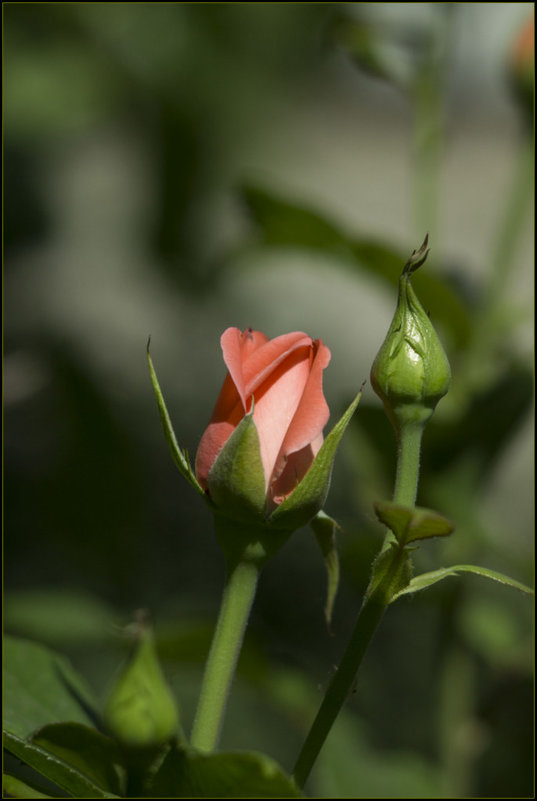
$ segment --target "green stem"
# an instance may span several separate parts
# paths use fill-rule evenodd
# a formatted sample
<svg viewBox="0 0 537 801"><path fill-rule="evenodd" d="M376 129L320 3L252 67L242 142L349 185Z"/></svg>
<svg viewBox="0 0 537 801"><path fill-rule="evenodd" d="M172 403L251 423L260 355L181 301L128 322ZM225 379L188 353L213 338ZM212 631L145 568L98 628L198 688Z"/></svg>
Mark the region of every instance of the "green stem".
<svg viewBox="0 0 537 801"><path fill-rule="evenodd" d="M293 773L294 780L299 787L303 787L335 720L353 688L357 671L370 641L383 615L387 604L382 602L376 592L363 604L345 653L328 689L299 755Z"/></svg>
<svg viewBox="0 0 537 801"><path fill-rule="evenodd" d="M205 669L204 677L191 737L191 745L200 750L210 752L216 747L229 694L249 615L255 595L261 564L259 560L245 557L229 566L218 619L210 651Z"/></svg>
<svg viewBox="0 0 537 801"><path fill-rule="evenodd" d="M368 646L376 630L391 599L390 588L399 569L404 555L404 548L393 548L391 562L382 579L371 594L366 596L344 655L328 689L296 762L293 775L297 786L303 787L331 729L344 703L351 693L356 680L356 675ZM397 469L394 496L394 501L403 505L413 506L415 502L419 469L419 457L423 425L411 424L401 428L398 437Z"/></svg>
<svg viewBox="0 0 537 801"><path fill-rule="evenodd" d="M393 501L398 504L411 507L415 505L418 483L421 442L424 427L423 423L411 423L401 427L398 433L398 454Z"/></svg>

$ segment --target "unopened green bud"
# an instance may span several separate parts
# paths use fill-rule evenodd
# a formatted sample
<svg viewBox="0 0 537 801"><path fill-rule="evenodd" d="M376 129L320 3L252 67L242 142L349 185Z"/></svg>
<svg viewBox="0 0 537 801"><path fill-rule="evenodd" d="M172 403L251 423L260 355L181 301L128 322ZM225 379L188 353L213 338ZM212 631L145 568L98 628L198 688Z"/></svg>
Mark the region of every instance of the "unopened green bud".
<svg viewBox="0 0 537 801"><path fill-rule="evenodd" d="M134 652L129 662L113 688L108 700L105 711L105 721L108 728L118 741L129 748L147 748L159 745L167 741L178 731L178 716L174 698L166 683L157 658L152 630L143 622L139 622L137 626L137 641Z"/></svg>
<svg viewBox="0 0 537 801"><path fill-rule="evenodd" d="M409 423L425 424L431 416L438 402L448 391L451 377L450 366L440 341L428 316L417 297L410 282L411 274L424 263L428 253L426 237L422 247L413 253L406 265L400 278L397 308L387 335L376 357L371 370L371 382L375 391L383 401L387 415L397 430Z"/></svg>

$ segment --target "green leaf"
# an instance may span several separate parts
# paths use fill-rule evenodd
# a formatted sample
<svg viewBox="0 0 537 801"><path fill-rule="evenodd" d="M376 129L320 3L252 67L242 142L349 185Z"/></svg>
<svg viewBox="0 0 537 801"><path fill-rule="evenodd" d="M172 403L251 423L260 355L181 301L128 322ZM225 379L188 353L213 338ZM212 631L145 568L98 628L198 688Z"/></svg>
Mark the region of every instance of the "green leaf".
<svg viewBox="0 0 537 801"><path fill-rule="evenodd" d="M420 507L407 507L391 502L384 501L373 504L379 521L388 527L394 534L399 544L404 546L408 543L421 539L426 539L441 536L448 536L454 529L454 524L446 518L432 510Z"/></svg>
<svg viewBox="0 0 537 801"><path fill-rule="evenodd" d="M150 788L150 792L156 797L201 798L299 798L303 796L291 780L274 761L265 755L254 753L224 753L207 755L173 748L167 755Z"/></svg>
<svg viewBox="0 0 537 801"><path fill-rule="evenodd" d="M312 773L311 784L313 797L327 799L350 799L354 798L371 799L435 799L445 797L445 783L441 765L431 757L427 758L409 747L374 747L365 723L357 714L351 714L347 707L342 709L320 754Z"/></svg>
<svg viewBox="0 0 537 801"><path fill-rule="evenodd" d="M61 587L52 587L44 589L30 589L11 592L5 597L4 620L7 629L30 639L37 638L54 646L71 645L101 646L111 635L112 626L117 620L120 613L100 599L95 598L80 590Z"/></svg>
<svg viewBox="0 0 537 801"><path fill-rule="evenodd" d="M328 582L325 609L325 617L329 630L331 621L334 603L339 583L340 572L338 551L336 545L336 529L341 529L336 521L321 511L312 520L310 524L317 542L320 548L324 558L327 571Z"/></svg>
<svg viewBox="0 0 537 801"><path fill-rule="evenodd" d="M21 798L25 799L36 798L53 798L54 796L42 793L37 789L29 784L16 777L4 772L3 777L3 790L7 797Z"/></svg>
<svg viewBox="0 0 537 801"><path fill-rule="evenodd" d="M52 782L16 757L5 748L3 750L3 767L4 773L9 775L10 778L19 782L18 792L22 792L23 787L27 787L36 794L39 793L43 797L66 797L67 793L59 787L56 783ZM21 797L25 798L30 796L23 794L20 796L15 793L15 797ZM14 790L17 786L18 785L14 785Z"/></svg>
<svg viewBox="0 0 537 801"><path fill-rule="evenodd" d="M207 496L198 482L190 464L187 454L180 449L177 442L171 421L160 387L150 354L149 347L150 341L147 342L147 357L150 376L165 436L173 458L176 465L181 473L189 482L203 497L206 501Z"/></svg>
<svg viewBox="0 0 537 801"><path fill-rule="evenodd" d="M360 400L362 393L362 388L356 397L325 439L313 463L304 477L293 492L281 503L268 519L268 523L278 528L294 530L310 521L324 506L330 483L332 467L338 445L349 422Z"/></svg>
<svg viewBox="0 0 537 801"><path fill-rule="evenodd" d="M399 591L392 597L392 601L404 595L426 589L439 581L451 576L455 576L462 572L469 572L501 583L528 594L533 594L533 590L522 583L500 573L486 568L472 565L457 565L446 568L441 568L437 570L419 575L413 578L405 588Z"/></svg>
<svg viewBox="0 0 537 801"><path fill-rule="evenodd" d="M253 521L259 523L265 520L266 491L263 466L261 457L258 432L253 417L253 408L251 413L245 416L229 438L219 453L210 471L208 478L211 499L221 514L236 520Z"/></svg>
<svg viewBox="0 0 537 801"><path fill-rule="evenodd" d="M287 246L314 249L336 257L353 269L365 271L385 280L397 287L402 267L407 262L407 254L365 237L356 237L347 233L344 229L310 208L281 197L267 190L251 185L242 187L242 195L253 220L258 225L264 245ZM431 318L444 326L452 334L455 346L462 348L469 342L472 326L470 310L442 276L431 270L415 277L414 287Z"/></svg>
<svg viewBox="0 0 537 801"><path fill-rule="evenodd" d="M33 744L52 754L78 770L97 786L117 795L121 794L121 776L119 770L120 759L115 742L94 729L75 723L60 723L47 725L34 734L31 740Z"/></svg>
<svg viewBox="0 0 537 801"><path fill-rule="evenodd" d="M80 770L67 763L62 759L39 746L8 733L4 733L4 747L12 754L75 797L82 798L114 798L119 796L108 792L101 788Z"/></svg>
<svg viewBox="0 0 537 801"><path fill-rule="evenodd" d="M4 727L9 733L24 739L39 728L50 723L67 721L90 725L96 720L95 706L88 689L66 660L44 646L28 641L6 636L4 640Z"/></svg>

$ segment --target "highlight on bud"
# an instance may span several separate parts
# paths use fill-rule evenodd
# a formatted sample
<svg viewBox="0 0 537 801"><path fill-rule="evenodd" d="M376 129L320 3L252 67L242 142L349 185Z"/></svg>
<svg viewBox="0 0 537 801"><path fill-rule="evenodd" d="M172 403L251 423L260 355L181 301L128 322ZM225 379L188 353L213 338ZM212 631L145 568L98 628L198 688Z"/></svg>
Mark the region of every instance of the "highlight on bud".
<svg viewBox="0 0 537 801"><path fill-rule="evenodd" d="M129 748L149 748L163 744L177 733L179 723L177 710L174 698L165 680L159 664L156 652L153 633L146 620L140 617L136 624L135 635L137 641L132 655L128 664L113 687L107 702L104 715L106 725L112 735L123 745Z"/></svg>
<svg viewBox="0 0 537 801"><path fill-rule="evenodd" d="M399 281L399 290L396 311L386 337L374 361L371 371L371 382L374 390L383 402L388 415L397 431L403 425L411 423L425 424L432 414L438 402L448 391L451 379L450 366L443 348L431 322L412 287L410 280L412 275L425 261L429 252L427 235L421 247L412 254L405 266Z"/></svg>

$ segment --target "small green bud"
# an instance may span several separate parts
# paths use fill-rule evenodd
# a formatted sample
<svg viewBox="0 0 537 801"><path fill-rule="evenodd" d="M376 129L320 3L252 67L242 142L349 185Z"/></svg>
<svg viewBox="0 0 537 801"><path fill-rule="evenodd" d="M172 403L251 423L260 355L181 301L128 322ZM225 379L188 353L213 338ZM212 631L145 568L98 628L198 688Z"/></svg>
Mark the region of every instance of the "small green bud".
<svg viewBox="0 0 537 801"><path fill-rule="evenodd" d="M410 283L411 274L423 264L428 254L427 246L428 235L421 248L413 253L406 265L400 278L397 308L387 335L374 361L371 371L371 381L373 388L384 404L386 412L396 430L409 423L425 424L432 415L437 403L448 391L451 378L450 366L442 346L428 316L421 305Z"/></svg>
<svg viewBox="0 0 537 801"><path fill-rule="evenodd" d="M134 652L127 666L113 688L108 700L105 711L105 722L109 730L120 743L129 748L147 748L162 744L168 740L178 731L178 716L174 698L166 683L157 658L152 630L141 620L136 627L137 641Z"/></svg>

